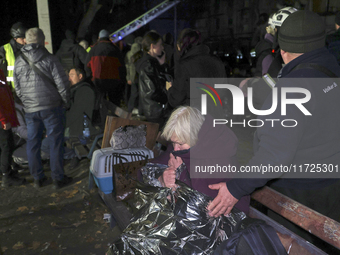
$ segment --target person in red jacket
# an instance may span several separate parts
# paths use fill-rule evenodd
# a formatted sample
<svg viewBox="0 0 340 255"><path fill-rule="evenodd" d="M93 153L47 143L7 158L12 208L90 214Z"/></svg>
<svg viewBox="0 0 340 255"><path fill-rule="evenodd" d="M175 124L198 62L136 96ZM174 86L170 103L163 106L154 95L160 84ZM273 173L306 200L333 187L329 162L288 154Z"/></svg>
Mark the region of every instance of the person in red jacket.
<svg viewBox="0 0 340 255"><path fill-rule="evenodd" d="M117 106L120 106L123 96L125 88L126 80L126 69L123 56L119 48L112 43L109 38L110 36L107 30L104 29L100 31L99 36L98 42L93 46L91 50L88 54L86 61L86 72L88 77L92 76L92 80L95 86L101 97L107 94L110 101Z"/></svg>
<svg viewBox="0 0 340 255"><path fill-rule="evenodd" d="M14 184L22 184L25 180L18 177L14 172L10 171L11 167L11 163L13 150L14 146L13 134L11 128L13 127L17 127L19 124L16 114L14 103L14 99L10 88L6 81L6 78L1 68L0 70L0 120L1 124L0 133L0 168L2 175L2 187L7 187Z"/></svg>

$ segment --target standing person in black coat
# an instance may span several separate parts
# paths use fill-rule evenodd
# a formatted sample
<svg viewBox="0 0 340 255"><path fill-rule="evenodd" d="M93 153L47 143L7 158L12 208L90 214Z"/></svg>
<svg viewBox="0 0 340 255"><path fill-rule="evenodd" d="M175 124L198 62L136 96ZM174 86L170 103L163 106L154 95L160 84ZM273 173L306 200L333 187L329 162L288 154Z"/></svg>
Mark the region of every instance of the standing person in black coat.
<svg viewBox="0 0 340 255"><path fill-rule="evenodd" d="M66 38L62 42L60 47L56 53L56 55L64 68L64 70L68 73L72 67L80 68L83 69L85 68L87 53L85 49L81 46L75 42L75 35L72 31L68 30L66 30L65 34Z"/></svg>
<svg viewBox="0 0 340 255"><path fill-rule="evenodd" d="M221 60L209 53L210 49L205 45L201 43L201 36L199 31L197 31L187 28L181 31L177 43L177 47L179 55L178 63L175 64L175 78L173 82L168 84L167 88L168 90L168 96L169 104L174 108L181 105L190 105L190 78L222 78L226 77L225 68ZM200 95L198 95L198 100L200 103Z"/></svg>
<svg viewBox="0 0 340 255"><path fill-rule="evenodd" d="M166 84L166 80L164 75L167 71L166 65L164 65L165 61L165 55L162 38L158 33L151 31L144 35L142 44L144 55L136 64L136 69L139 75L139 94L142 99L143 112L147 121L152 122L159 123L161 128L165 122L164 111L167 100L167 96L165 88Z"/></svg>

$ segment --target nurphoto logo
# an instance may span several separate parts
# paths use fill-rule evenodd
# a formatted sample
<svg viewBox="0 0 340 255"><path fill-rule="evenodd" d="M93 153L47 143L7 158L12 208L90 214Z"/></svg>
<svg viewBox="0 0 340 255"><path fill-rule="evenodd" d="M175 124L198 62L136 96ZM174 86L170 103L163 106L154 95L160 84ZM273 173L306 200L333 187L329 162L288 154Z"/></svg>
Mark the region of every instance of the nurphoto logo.
<svg viewBox="0 0 340 255"><path fill-rule="evenodd" d="M208 100L212 100L215 106L221 105L223 107L222 101L225 101L221 95L230 94L232 99L228 103L232 105L232 117L237 117L237 121L232 119L220 118L215 118L213 125L214 126L221 124L229 124L231 128L234 125L239 125L253 127L260 127L268 123L273 127L277 124L279 124L284 127L294 127L298 125L297 120L283 117L287 115L287 107L296 107L300 112L306 116L310 116L312 115L305 105L307 103L311 100L311 93L308 89L301 87L271 87L271 93L267 96L272 98L270 107L259 109L254 108L254 96L252 87L247 87L246 92L247 90L246 96L242 89L235 85L231 84L213 83L214 79L210 79L209 85L207 82L195 81L196 88L205 92L200 95L201 107L201 112L203 116L209 114ZM276 119L257 118L250 119L246 118L245 106L247 105L249 112L254 116L266 116L270 115L276 111L280 111L280 115L284 118ZM243 116L245 118L240 120L239 116ZM197 84L203 85L203 87L198 87ZM215 108L210 108L211 112ZM294 94L293 98L289 97Z"/></svg>

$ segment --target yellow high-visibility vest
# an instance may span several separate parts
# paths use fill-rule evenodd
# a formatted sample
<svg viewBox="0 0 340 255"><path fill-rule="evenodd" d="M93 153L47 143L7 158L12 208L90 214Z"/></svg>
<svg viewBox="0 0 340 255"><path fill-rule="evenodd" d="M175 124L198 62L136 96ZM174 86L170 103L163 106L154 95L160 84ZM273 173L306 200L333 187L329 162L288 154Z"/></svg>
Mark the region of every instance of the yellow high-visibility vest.
<svg viewBox="0 0 340 255"><path fill-rule="evenodd" d="M4 49L6 53L7 69L7 75L6 79L9 84L11 84L11 85L13 89L15 88L14 85L13 74L15 61L15 57L13 49L10 43L8 43L4 45Z"/></svg>

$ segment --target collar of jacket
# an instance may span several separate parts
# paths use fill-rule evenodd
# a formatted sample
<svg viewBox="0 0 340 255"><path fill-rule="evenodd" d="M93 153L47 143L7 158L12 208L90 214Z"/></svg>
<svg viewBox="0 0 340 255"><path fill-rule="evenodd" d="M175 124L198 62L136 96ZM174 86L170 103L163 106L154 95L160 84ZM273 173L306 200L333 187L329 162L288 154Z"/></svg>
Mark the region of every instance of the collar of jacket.
<svg viewBox="0 0 340 255"><path fill-rule="evenodd" d="M15 55L16 57L18 52L19 53L21 49L21 47L22 49L24 45L22 45L18 43L12 38L9 43L10 43L10 44L12 47L13 51Z"/></svg>
<svg viewBox="0 0 340 255"><path fill-rule="evenodd" d="M315 63L319 61L320 57L322 58L328 55L329 53L326 47L323 47L309 52L307 52L300 56L294 59L284 66L281 71L281 76L279 77L284 77L288 75L294 67L295 67L299 64L304 63Z"/></svg>
<svg viewBox="0 0 340 255"><path fill-rule="evenodd" d="M137 72L139 72L140 74L143 64L148 61L151 62L156 65L160 65L157 59L153 57L146 53L147 54L144 54L142 58L137 61L135 65L136 67Z"/></svg>
<svg viewBox="0 0 340 255"><path fill-rule="evenodd" d="M112 43L109 38L100 38L98 42L99 43L103 42L108 43L108 42Z"/></svg>
<svg viewBox="0 0 340 255"><path fill-rule="evenodd" d="M71 100L72 98L73 100L76 90L83 86L87 86L92 89L91 85L85 81L83 80L79 82L71 86L70 87Z"/></svg>
<svg viewBox="0 0 340 255"><path fill-rule="evenodd" d="M207 45L201 44L196 46L195 46L186 52L181 58L182 59L189 58L195 56L204 55L208 55L210 51L209 47Z"/></svg>

